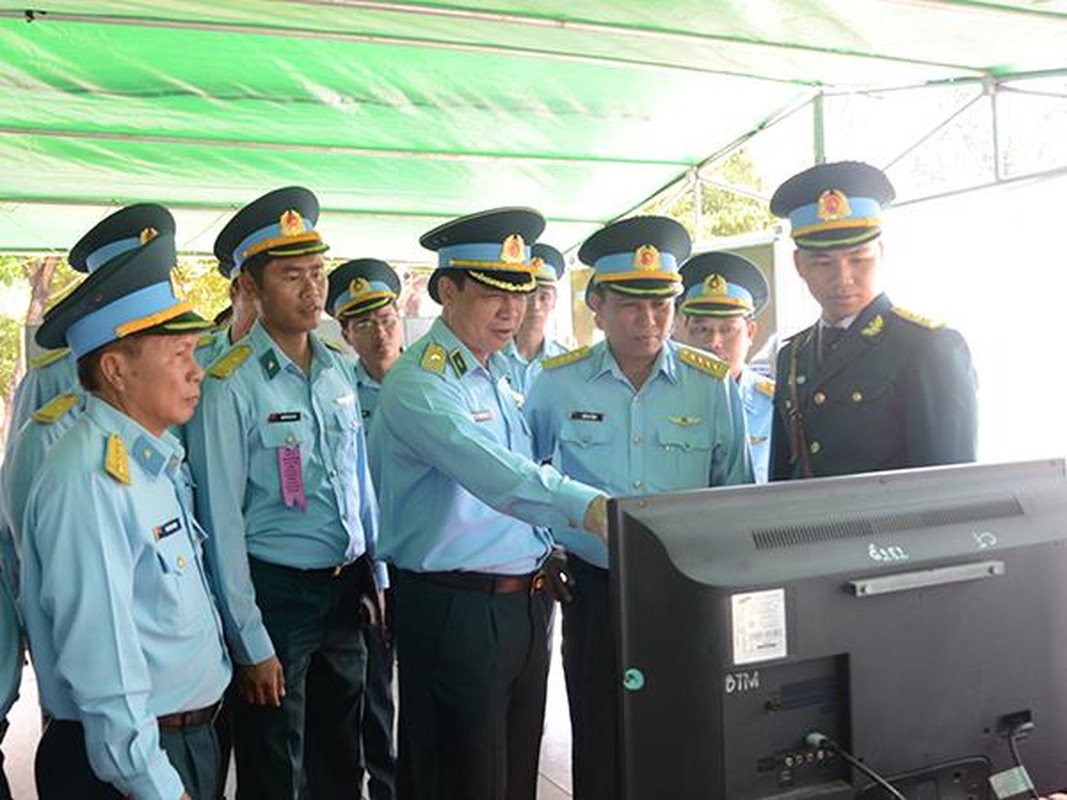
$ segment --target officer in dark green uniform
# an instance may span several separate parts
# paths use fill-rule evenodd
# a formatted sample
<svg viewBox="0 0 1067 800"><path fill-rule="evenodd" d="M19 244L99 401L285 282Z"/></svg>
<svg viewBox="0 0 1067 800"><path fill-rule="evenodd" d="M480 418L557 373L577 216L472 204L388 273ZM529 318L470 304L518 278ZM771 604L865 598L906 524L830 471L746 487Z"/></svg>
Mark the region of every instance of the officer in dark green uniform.
<svg viewBox="0 0 1067 800"><path fill-rule="evenodd" d="M881 216L896 194L883 172L859 161L820 164L794 176L777 189L771 201L771 212L790 219L796 269L822 310L820 321L788 339L778 355L772 447L771 480L784 480L974 461L976 444L976 380L968 347L959 332L894 305L877 287L882 256Z"/></svg>

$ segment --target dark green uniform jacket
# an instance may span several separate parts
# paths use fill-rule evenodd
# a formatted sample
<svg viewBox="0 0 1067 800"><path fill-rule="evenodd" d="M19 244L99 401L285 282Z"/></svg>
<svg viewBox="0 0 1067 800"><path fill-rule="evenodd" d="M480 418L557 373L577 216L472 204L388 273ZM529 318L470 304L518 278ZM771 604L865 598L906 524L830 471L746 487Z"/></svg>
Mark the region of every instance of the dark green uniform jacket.
<svg viewBox="0 0 1067 800"><path fill-rule="evenodd" d="M824 345L818 323L790 338L778 355L772 447L771 481L826 476L974 461L977 425L976 380L969 350L961 334L894 306L883 293L864 309L832 349Z"/></svg>

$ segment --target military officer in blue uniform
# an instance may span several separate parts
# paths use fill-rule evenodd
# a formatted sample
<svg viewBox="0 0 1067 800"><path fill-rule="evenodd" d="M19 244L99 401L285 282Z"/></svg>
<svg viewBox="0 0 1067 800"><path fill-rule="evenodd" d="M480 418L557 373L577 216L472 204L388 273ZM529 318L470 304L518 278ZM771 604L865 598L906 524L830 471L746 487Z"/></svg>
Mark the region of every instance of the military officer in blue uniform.
<svg viewBox="0 0 1067 800"><path fill-rule="evenodd" d="M425 336L404 352L386 377L371 432L371 461L380 493L382 521L381 555L395 567L395 621L400 681L400 796L420 800L531 800L535 798L549 658L548 630L551 599L545 594L542 574L552 546L547 526L585 528L590 538L606 533L605 498L595 490L533 461L529 433L506 379L506 363L499 353L514 336L524 311L525 295L536 289L528 246L544 229L544 218L533 209L509 208L478 213L444 224L421 237L422 245L438 253L438 265L428 284L429 293L444 309Z"/></svg>
<svg viewBox="0 0 1067 800"><path fill-rule="evenodd" d="M157 204L144 203L127 206L113 213L97 224L76 243L69 253L68 262L73 270L83 273L91 273L116 257L142 244L160 233L174 234L175 226L171 213ZM9 429L8 452L16 433L35 411L59 395L78 387L75 361L67 347L60 347L42 353L30 361L29 369L16 390Z"/></svg>
<svg viewBox="0 0 1067 800"><path fill-rule="evenodd" d="M773 416L774 382L747 366L746 361L757 330L756 317L768 302L768 283L759 268L746 258L729 252L710 252L692 256L680 269L685 291L680 297L675 338L684 343L707 350L729 364L731 376L738 386L745 417L750 457L756 483L767 483L770 455L770 439Z"/></svg>
<svg viewBox="0 0 1067 800"><path fill-rule="evenodd" d="M528 393L541 369L542 360L566 353L567 349L564 345L546 336L546 328L556 304L558 282L566 271L563 253L547 243L537 242L531 246L532 263L537 283L537 289L528 295L524 316L515 337L502 352L508 363L509 379L513 389L523 398Z"/></svg>
<svg viewBox="0 0 1067 800"><path fill-rule="evenodd" d="M42 387L59 374L58 364L70 365L71 383L54 383L57 392L33 410L28 419L17 432L13 428L10 436L8 450L0 475L7 520L17 544L21 526L22 514L29 487L46 453L65 431L71 427L84 408L86 394L77 379L75 359L68 348L58 348L50 352L67 354L52 367L42 370L37 386ZM90 274L137 249L161 234L173 236L175 229L173 217L167 209L157 204L142 203L124 207L98 223L75 244L69 253L69 262L76 271ZM51 324L53 309L45 314L44 324ZM126 264L135 268L137 261Z"/></svg>
<svg viewBox="0 0 1067 800"><path fill-rule="evenodd" d="M233 266L231 253L216 251L218 273L229 282L229 298L230 304L215 316L215 330L201 340L197 353L198 359L203 366L209 365L219 356L228 350L248 333L257 318L255 298L240 279L240 270Z"/></svg>
<svg viewBox="0 0 1067 800"><path fill-rule="evenodd" d="M397 306L401 285L399 277L388 263L371 257L345 262L330 273L326 309L341 325L342 335L359 357L354 369L365 427L369 427L377 407L382 380L399 357L403 347L403 329ZM361 729L363 763L368 776L368 793L371 800L393 800L396 796L396 756L393 738L394 706L392 691L394 652L388 630L390 618L391 590L386 588L384 607L385 626L369 627L364 630L364 640L367 650L367 667Z"/></svg>
<svg viewBox="0 0 1067 800"><path fill-rule="evenodd" d="M772 213L790 220L796 270L821 308L820 321L788 338L778 355L771 481L974 461L977 446L976 380L968 347L959 332L893 304L877 287L883 256L882 215L896 193L885 174L862 161L821 164L795 175L778 188L771 201Z"/></svg>
<svg viewBox="0 0 1067 800"><path fill-rule="evenodd" d="M213 604L201 558L202 531L194 518L181 445L167 429L185 422L196 408L202 372L193 356L199 332L209 328L174 291L168 276L176 261L173 235L164 233L109 260L54 309L36 335L41 346L54 348L66 343L77 361L79 378L87 394L84 412L49 452L28 492L22 534L22 595L26 623L46 725L36 756L37 793L42 800L75 798L215 799L218 789L217 748L211 723L231 674L219 617Z"/></svg>
<svg viewBox="0 0 1067 800"><path fill-rule="evenodd" d="M701 487L751 482L741 402L727 364L702 351L670 342L676 296L682 289L678 266L691 250L685 227L665 217L636 217L613 223L591 236L581 247L578 258L595 269L585 297L606 340L545 361L524 408L532 430L535 460L549 460L566 475L615 496L650 494ZM572 757L575 798L609 800L620 797L617 706L621 675L615 659L609 605L607 544L568 525L553 527L553 537L568 551L568 571L574 578L570 602L563 603L563 657L573 733Z"/></svg>
<svg viewBox="0 0 1067 800"><path fill-rule="evenodd" d="M377 533L377 509L368 469L360 405L349 359L324 344L314 333L325 305L326 279L322 254L328 247L315 228L319 202L307 188L290 187L270 192L241 209L221 231L215 250L229 252L246 288L254 294L261 315L248 334L208 368L201 407L186 429L198 511L208 532L206 550L228 640L237 665L236 680L240 696L233 711L238 798L293 800L306 787L315 798L351 798L359 779L359 725L365 665L360 609L377 607L377 590L371 564ZM377 578L384 585L384 568Z"/></svg>

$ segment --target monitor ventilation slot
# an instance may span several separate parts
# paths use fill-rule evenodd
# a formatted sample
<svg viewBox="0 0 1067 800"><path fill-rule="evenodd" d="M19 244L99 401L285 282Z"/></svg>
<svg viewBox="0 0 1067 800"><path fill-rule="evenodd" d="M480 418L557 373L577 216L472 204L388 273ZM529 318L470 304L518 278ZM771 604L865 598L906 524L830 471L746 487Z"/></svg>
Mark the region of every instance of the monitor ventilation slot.
<svg viewBox="0 0 1067 800"><path fill-rule="evenodd" d="M823 522L797 525L785 525L754 530L752 534L757 550L793 547L857 538L867 538L887 533L977 522L990 519L1021 516L1025 513L1015 496L979 503L911 512L887 514L879 516L829 519Z"/></svg>

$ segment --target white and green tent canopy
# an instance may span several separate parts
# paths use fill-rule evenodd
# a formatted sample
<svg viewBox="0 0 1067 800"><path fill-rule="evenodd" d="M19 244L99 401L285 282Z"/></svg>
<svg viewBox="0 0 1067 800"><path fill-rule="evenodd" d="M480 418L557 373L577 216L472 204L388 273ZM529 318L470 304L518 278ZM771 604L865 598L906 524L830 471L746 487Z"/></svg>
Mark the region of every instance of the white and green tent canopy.
<svg viewBox="0 0 1067 800"><path fill-rule="evenodd" d="M427 3L356 0L167 0L34 0L32 7L0 1L0 251L64 251L93 223L120 204L156 200L175 210L181 249L205 253L231 211L270 188L297 183L313 188L323 204L320 228L339 256L425 261L417 235L452 216L501 205L534 205L551 220L546 239L570 248L600 224L628 212L666 186L696 175L741 142L765 140L764 189L817 157L862 157L889 168L904 200L1067 169L1067 0L980 2L953 0L479 0Z"/></svg>

